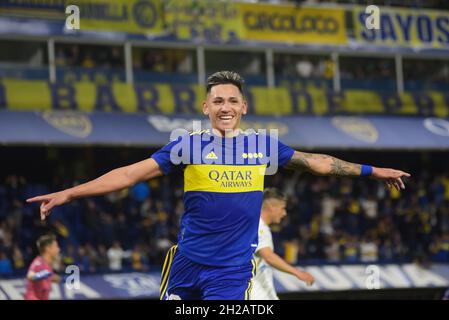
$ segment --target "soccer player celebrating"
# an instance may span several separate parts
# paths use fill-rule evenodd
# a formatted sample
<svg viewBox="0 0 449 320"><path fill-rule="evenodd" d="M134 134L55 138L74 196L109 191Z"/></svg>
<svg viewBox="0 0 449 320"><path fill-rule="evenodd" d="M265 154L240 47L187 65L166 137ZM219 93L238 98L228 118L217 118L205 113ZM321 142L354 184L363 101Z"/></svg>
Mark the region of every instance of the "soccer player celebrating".
<svg viewBox="0 0 449 320"><path fill-rule="evenodd" d="M29 268L27 275L26 291L24 297L25 300L48 300L51 289L52 282L59 282L59 276L53 273L52 265L59 255L60 249L54 235L43 235L37 240L37 245L40 255L33 260Z"/></svg>
<svg viewBox="0 0 449 320"><path fill-rule="evenodd" d="M384 180L389 187L404 188L401 177L410 175L402 171L351 163L326 155L299 152L285 145L273 136L240 130L240 120L247 112L248 106L243 94L243 79L236 72L220 71L207 78L206 99L202 105L204 114L209 117L211 130L199 130L179 136L155 153L148 159L113 170L94 180L65 190L28 199L28 202L41 202L40 211L42 220L49 215L53 208L79 198L104 194L132 186L138 182L170 173L176 165L184 168L184 203L185 211L182 217L177 246L172 247L167 254L162 272L161 287L161 299L231 299L240 300L249 298L255 267L252 257L257 244L257 235L264 185L264 173L273 174L277 167L284 167L293 170L308 171L317 175L350 176L354 177L367 176Z"/></svg>
<svg viewBox="0 0 449 320"><path fill-rule="evenodd" d="M284 272L290 273L308 285L312 285L314 281L314 277L309 273L298 269L292 266L274 252L274 246L271 231L269 225L274 224L279 224L286 215L286 196L277 189L273 188L268 188L264 190L258 236L258 246L255 253L255 259L257 270L255 277L253 279L253 286L251 296L251 300L279 300L274 287L272 267Z"/></svg>

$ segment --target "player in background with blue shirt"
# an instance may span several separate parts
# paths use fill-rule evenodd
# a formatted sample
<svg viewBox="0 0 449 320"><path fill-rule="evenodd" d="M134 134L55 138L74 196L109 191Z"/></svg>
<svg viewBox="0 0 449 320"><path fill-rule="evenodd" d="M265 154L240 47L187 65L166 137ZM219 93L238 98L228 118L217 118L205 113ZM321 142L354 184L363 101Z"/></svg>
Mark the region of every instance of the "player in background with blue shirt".
<svg viewBox="0 0 449 320"><path fill-rule="evenodd" d="M401 178L410 174L398 170L374 167L347 162L328 155L308 153L296 151L278 141L276 137L252 132L243 132L239 129L241 117L246 114L248 107L243 95L243 79L236 72L220 71L207 78L206 99L203 103L203 113L209 117L211 129L182 135L159 150L148 159L113 170L96 179L69 189L28 199L27 202L41 202L40 209L41 219L45 219L54 207L79 198L100 195L130 187L136 183L170 173L175 166L181 166L184 170L184 212L178 237L178 244L170 249L164 262L161 283L161 299L249 299L255 267L252 257L258 243L257 233L263 196L265 172L272 168L283 167L292 170L307 171L313 174L353 177L368 176L385 181L387 187L405 188Z"/></svg>

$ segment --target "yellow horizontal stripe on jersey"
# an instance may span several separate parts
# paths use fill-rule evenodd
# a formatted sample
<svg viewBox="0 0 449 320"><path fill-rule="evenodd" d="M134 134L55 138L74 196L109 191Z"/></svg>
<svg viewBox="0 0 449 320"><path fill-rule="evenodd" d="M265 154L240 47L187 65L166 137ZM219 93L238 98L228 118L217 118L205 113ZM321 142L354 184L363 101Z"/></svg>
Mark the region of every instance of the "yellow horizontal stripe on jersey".
<svg viewBox="0 0 449 320"><path fill-rule="evenodd" d="M184 191L200 191L226 193L239 192L263 191L266 164L262 165L211 165L200 164L196 165L188 165L185 170L184 175Z"/></svg>

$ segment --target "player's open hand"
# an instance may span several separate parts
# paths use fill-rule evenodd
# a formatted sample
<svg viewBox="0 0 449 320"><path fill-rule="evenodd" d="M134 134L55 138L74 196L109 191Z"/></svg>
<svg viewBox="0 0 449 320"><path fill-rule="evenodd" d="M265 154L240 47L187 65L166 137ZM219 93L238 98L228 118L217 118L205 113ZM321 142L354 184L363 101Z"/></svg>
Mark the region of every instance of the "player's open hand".
<svg viewBox="0 0 449 320"><path fill-rule="evenodd" d="M403 189L405 189L405 186L402 180L403 177L408 177L412 176L408 173L400 170L398 170L387 168L381 168L373 167L373 170L372 177L376 179L383 180L388 188L390 188L394 187L398 190Z"/></svg>
<svg viewBox="0 0 449 320"><path fill-rule="evenodd" d="M66 192L62 191L58 192L34 197L26 200L28 203L37 202L41 202L40 211L41 220L45 220L46 217L50 214L52 209L57 206L62 205L70 201L69 197Z"/></svg>
<svg viewBox="0 0 449 320"><path fill-rule="evenodd" d="M313 285L313 284L315 281L314 277L309 273L304 271L298 271L298 272L296 275L299 280L303 281L309 286Z"/></svg>

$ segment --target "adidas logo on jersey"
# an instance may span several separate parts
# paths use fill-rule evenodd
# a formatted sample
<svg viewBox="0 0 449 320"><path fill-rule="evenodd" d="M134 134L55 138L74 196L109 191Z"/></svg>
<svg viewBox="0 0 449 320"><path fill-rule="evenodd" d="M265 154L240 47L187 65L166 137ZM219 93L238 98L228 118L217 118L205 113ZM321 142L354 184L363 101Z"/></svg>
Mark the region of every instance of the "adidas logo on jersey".
<svg viewBox="0 0 449 320"><path fill-rule="evenodd" d="M214 152L212 151L204 158L207 159L218 159L218 158Z"/></svg>

